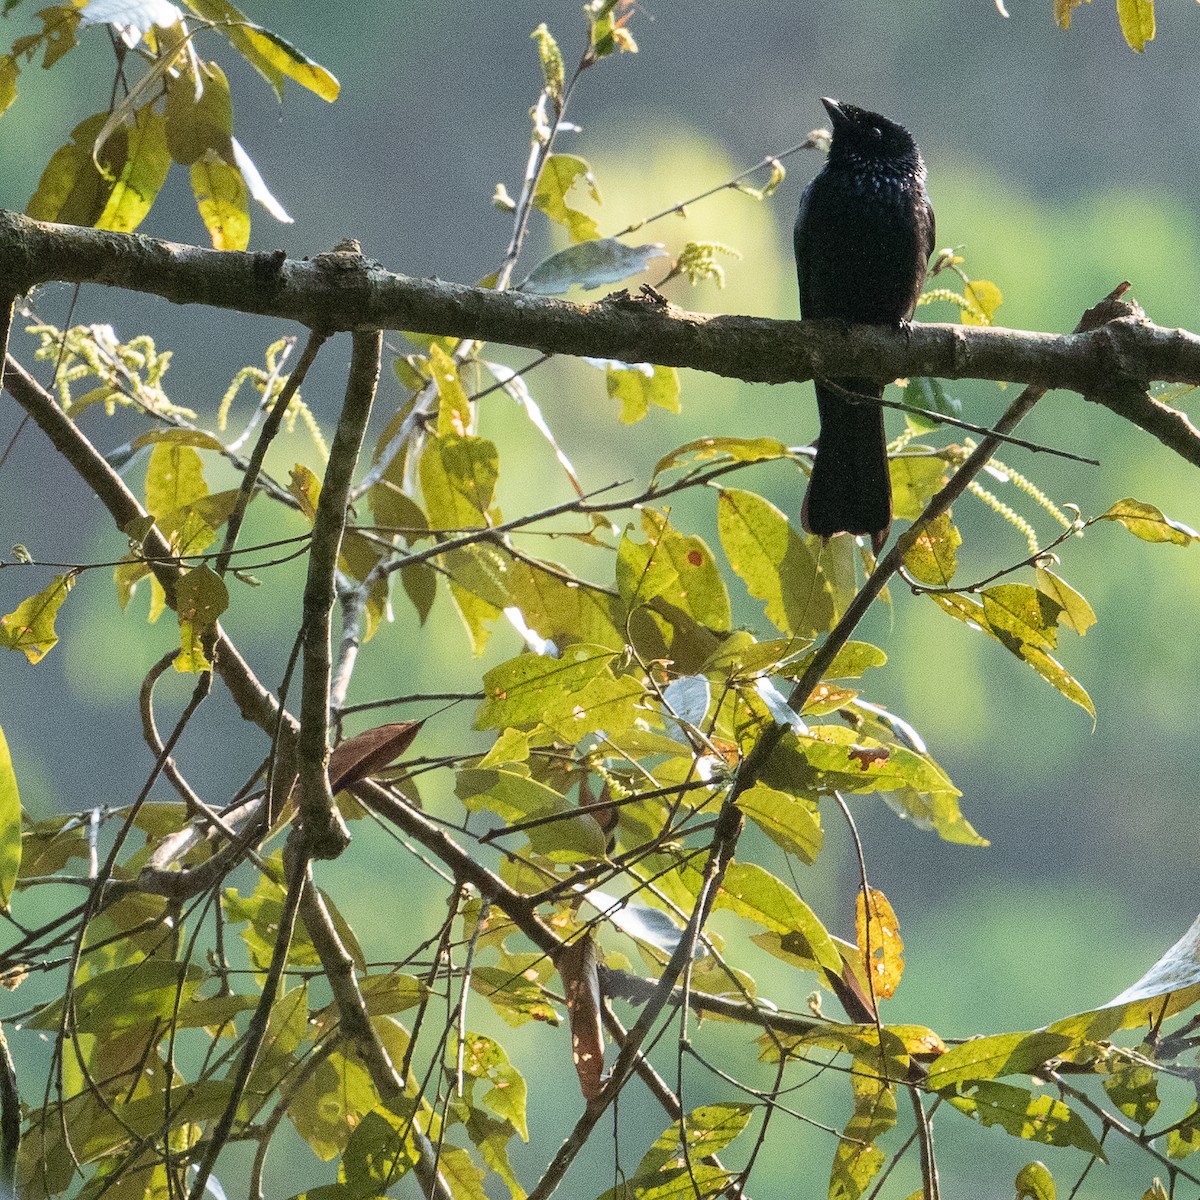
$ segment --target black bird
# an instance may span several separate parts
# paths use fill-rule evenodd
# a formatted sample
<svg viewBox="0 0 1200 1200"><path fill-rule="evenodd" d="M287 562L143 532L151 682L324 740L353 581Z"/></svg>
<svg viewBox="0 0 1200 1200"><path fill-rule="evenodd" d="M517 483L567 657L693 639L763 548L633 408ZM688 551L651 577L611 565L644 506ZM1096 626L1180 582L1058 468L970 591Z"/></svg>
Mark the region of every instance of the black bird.
<svg viewBox="0 0 1200 1200"><path fill-rule="evenodd" d="M832 121L832 141L825 166L804 191L793 236L802 316L900 328L912 317L935 241L934 213L925 189L926 170L915 141L905 128L875 113L828 98L821 99ZM883 395L880 380L850 377L816 382L820 434L801 519L805 530L826 538L842 531L870 535L877 554L886 540L891 520L891 496L882 408L875 401Z"/></svg>

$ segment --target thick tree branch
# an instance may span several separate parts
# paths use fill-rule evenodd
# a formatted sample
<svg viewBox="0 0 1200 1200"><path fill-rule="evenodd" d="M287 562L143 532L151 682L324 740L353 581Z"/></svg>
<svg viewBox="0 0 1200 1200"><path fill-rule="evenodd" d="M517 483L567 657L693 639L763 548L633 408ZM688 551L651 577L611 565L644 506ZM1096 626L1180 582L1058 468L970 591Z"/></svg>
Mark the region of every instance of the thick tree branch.
<svg viewBox="0 0 1200 1200"><path fill-rule="evenodd" d="M1066 335L929 323L898 332L875 327L699 314L623 298L582 305L510 291L502 292L395 274L358 255L341 251L298 262L282 254L221 252L143 237L33 221L18 214L0 211L0 292L19 295L47 281L98 283L162 297L178 304L198 304L292 320L324 332L372 328L442 334L527 347L547 353L585 355L692 368L752 382L778 383L852 375L891 379L909 375L985 379L1072 390L1097 401L1144 428L1195 465L1200 465L1200 432L1180 415L1144 395L1150 381L1200 383L1200 336L1183 330L1161 328L1139 315L1124 317L1087 332Z"/></svg>

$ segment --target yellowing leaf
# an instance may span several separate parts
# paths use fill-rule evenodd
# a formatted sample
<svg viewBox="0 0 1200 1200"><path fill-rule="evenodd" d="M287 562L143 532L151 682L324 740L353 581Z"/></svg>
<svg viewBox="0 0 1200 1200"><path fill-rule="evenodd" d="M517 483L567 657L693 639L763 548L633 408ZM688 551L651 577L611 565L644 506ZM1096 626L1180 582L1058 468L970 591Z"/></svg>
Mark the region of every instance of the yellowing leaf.
<svg viewBox="0 0 1200 1200"><path fill-rule="evenodd" d="M340 86L334 76L280 36L249 21L239 9L227 0L188 0L188 7L198 15L211 22L264 78L268 81L282 101L284 78L290 78L331 103L339 94Z"/></svg>
<svg viewBox="0 0 1200 1200"><path fill-rule="evenodd" d="M208 495L208 488L204 479L202 461L197 451L188 446L175 443L157 443L151 452L146 474L146 509L154 518L162 518Z"/></svg>
<svg viewBox="0 0 1200 1200"><path fill-rule="evenodd" d="M307 56L293 45L272 31L247 23L242 30L246 43L253 47L263 61L326 101L331 103L337 99L340 93L340 84L331 72Z"/></svg>
<svg viewBox="0 0 1200 1200"><path fill-rule="evenodd" d="M1117 0L1117 12L1123 36L1130 47L1137 52L1143 52L1147 42L1153 40L1155 33L1155 17L1153 0Z"/></svg>
<svg viewBox="0 0 1200 1200"><path fill-rule="evenodd" d="M439 344L433 343L430 348L430 365L431 375L439 395L438 434L455 434L462 438L469 435L471 423L470 405L464 388L459 378L457 363Z"/></svg>
<svg viewBox="0 0 1200 1200"><path fill-rule="evenodd" d="M52 155L43 172L37 188L25 211L33 219L91 226L103 210L111 186L98 172L92 158L92 149L96 137L108 119L108 113L97 113L79 123L72 131L71 140ZM126 129L120 127L106 142L101 157L106 169L116 172L124 160L127 137Z"/></svg>
<svg viewBox="0 0 1200 1200"><path fill-rule="evenodd" d="M966 325L991 325L996 311L1002 302L1002 293L994 283L988 280L974 280L964 286L964 296L968 306L960 309L960 320Z"/></svg>
<svg viewBox="0 0 1200 1200"><path fill-rule="evenodd" d="M180 628L181 653L177 655L174 665L177 672L192 673L209 669L210 664L203 652L202 639L228 607L229 597L225 582L206 564L200 564L182 576L176 587L176 602Z"/></svg>
<svg viewBox="0 0 1200 1200"><path fill-rule="evenodd" d="M579 182L593 201L600 204L600 196L588 162L579 157L565 154L552 154L546 162L534 194L534 204L552 220L566 227L573 243L599 238L599 228L594 219L568 204L568 195Z"/></svg>
<svg viewBox="0 0 1200 1200"><path fill-rule="evenodd" d="M917 580L930 586L944 587L949 585L956 571L956 550L962 543L961 537L948 512L941 514L927 524L905 554L904 561L907 568Z"/></svg>
<svg viewBox="0 0 1200 1200"><path fill-rule="evenodd" d="M290 473L288 491L298 502L303 513L310 522L314 523L321 490L321 482L310 469L302 464L295 464Z"/></svg>
<svg viewBox="0 0 1200 1200"><path fill-rule="evenodd" d="M1035 1161L1022 1168L1015 1177L1016 1200L1056 1200L1056 1187L1051 1173L1041 1162Z"/></svg>
<svg viewBox="0 0 1200 1200"><path fill-rule="evenodd" d="M171 156L167 147L165 118L148 106L137 112L133 129L128 132L126 159L104 207L95 222L95 228L120 232L130 232L136 229L149 211L165 180L171 163Z"/></svg>
<svg viewBox="0 0 1200 1200"><path fill-rule="evenodd" d="M1128 498L1116 503L1097 519L1118 522L1140 539L1151 543L1167 542L1178 545L1188 545L1200 540L1200 534L1183 524L1166 517L1156 506Z"/></svg>
<svg viewBox="0 0 1200 1200"><path fill-rule="evenodd" d="M17 781L8 745L2 729L0 729L0 907L7 911L12 891L19 873L22 853L21 820L21 808Z"/></svg>
<svg viewBox="0 0 1200 1200"><path fill-rule="evenodd" d="M52 582L40 592L24 601L11 613L0 619L0 643L7 648L23 652L31 664L39 662L58 640L54 625L57 613L74 583L74 574L55 576Z"/></svg>
<svg viewBox="0 0 1200 1200"><path fill-rule="evenodd" d="M249 192L241 171L224 161L216 151L209 149L191 167L191 183L199 214L208 232L214 249L223 250L244 250L249 242L251 223L249 208Z"/></svg>
<svg viewBox="0 0 1200 1200"><path fill-rule="evenodd" d="M210 149L227 160L233 156L228 146L233 127L232 103L227 79L219 66L212 62L200 64L200 80L190 72L181 72L167 80L167 96L165 113L167 145L175 161L188 166L196 162Z"/></svg>
<svg viewBox="0 0 1200 1200"><path fill-rule="evenodd" d="M17 97L16 82L19 75L19 67L14 57L10 54L0 55L0 116L14 103Z"/></svg>
<svg viewBox="0 0 1200 1200"><path fill-rule="evenodd" d="M867 899L860 890L857 897L856 918L856 942L870 973L872 995L878 999L890 999L896 991L903 971L903 943L898 931L898 922L890 904L882 891L871 887L869 891L869 914Z"/></svg>
<svg viewBox="0 0 1200 1200"><path fill-rule="evenodd" d="M644 419L652 404L676 415L681 411L679 377L676 368L649 364L617 367L609 365L606 372L606 384L609 397L621 401L620 421L625 424L631 424Z"/></svg>

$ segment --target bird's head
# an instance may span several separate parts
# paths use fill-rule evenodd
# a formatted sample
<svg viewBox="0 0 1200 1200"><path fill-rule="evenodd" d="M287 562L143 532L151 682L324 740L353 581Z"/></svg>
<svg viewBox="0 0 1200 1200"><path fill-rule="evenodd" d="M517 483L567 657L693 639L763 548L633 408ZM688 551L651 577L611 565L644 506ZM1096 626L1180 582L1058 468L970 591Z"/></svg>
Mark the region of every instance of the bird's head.
<svg viewBox="0 0 1200 1200"><path fill-rule="evenodd" d="M873 164L885 163L893 167L915 170L921 167L921 158L916 144L910 133L902 126L876 113L825 96L822 101L832 121L832 138L829 155L831 162L869 167Z"/></svg>

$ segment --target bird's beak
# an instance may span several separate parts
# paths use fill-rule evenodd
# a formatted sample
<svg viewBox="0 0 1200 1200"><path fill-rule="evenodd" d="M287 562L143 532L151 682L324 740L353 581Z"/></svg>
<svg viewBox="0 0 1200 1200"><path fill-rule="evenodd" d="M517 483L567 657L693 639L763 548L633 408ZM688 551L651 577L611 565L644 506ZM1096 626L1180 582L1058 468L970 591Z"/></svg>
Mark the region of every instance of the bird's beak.
<svg viewBox="0 0 1200 1200"><path fill-rule="evenodd" d="M822 97L821 102L826 109L835 126L844 122L845 118L841 103L837 100L829 97Z"/></svg>

